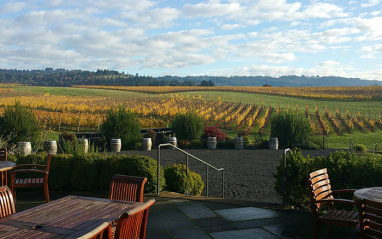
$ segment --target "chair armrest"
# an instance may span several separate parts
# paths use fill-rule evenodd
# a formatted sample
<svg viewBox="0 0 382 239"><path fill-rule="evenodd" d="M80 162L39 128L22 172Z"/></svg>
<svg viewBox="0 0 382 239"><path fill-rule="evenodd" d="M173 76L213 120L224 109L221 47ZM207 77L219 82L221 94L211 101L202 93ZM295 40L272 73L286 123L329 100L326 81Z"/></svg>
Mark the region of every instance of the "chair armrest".
<svg viewBox="0 0 382 239"><path fill-rule="evenodd" d="M313 203L339 203L346 204L355 205L355 202L351 200L345 199L325 199L321 200L318 200Z"/></svg>
<svg viewBox="0 0 382 239"><path fill-rule="evenodd" d="M340 190L333 190L332 193L333 194L348 193L353 193L358 189L342 189Z"/></svg>
<svg viewBox="0 0 382 239"><path fill-rule="evenodd" d="M44 170L32 169L20 169L16 170L12 170L7 173L9 174L13 174L17 173L30 172L36 173L49 174L49 172Z"/></svg>
<svg viewBox="0 0 382 239"><path fill-rule="evenodd" d="M46 166L47 165L35 164L18 164L20 165L16 165L14 168L14 169L22 167L41 167L45 168Z"/></svg>

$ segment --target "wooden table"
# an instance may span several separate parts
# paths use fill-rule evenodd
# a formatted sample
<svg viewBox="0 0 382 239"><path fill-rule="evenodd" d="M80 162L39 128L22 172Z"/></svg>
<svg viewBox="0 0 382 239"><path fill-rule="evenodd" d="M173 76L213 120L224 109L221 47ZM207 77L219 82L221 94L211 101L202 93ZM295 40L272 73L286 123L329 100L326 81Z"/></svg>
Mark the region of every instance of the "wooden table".
<svg viewBox="0 0 382 239"><path fill-rule="evenodd" d="M57 200L53 201L28 210L5 217L0 220L0 238L31 238L76 238L86 233L99 226L104 222L116 222L120 215L128 211L143 205L143 203L111 200L107 199L75 196L68 196Z"/></svg>
<svg viewBox="0 0 382 239"><path fill-rule="evenodd" d="M7 180L6 176L7 174L2 172L5 172L12 169L16 166L16 163L11 161L0 161L0 170L2 177L1 182L1 186L5 185L7 184Z"/></svg>
<svg viewBox="0 0 382 239"><path fill-rule="evenodd" d="M356 200L366 199L377 202L382 202L382 187L372 187L368 188L365 188L357 190L354 192L354 196Z"/></svg>

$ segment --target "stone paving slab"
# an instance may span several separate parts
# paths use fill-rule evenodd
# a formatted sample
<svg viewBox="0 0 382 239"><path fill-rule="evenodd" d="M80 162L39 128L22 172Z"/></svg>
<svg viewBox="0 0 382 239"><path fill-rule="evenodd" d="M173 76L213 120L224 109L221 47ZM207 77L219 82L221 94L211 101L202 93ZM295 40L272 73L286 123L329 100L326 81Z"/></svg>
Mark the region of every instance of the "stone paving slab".
<svg viewBox="0 0 382 239"><path fill-rule="evenodd" d="M211 237L205 232L199 228L197 227L193 227L195 228L187 228L179 230L171 231L170 232L174 239L211 239Z"/></svg>
<svg viewBox="0 0 382 239"><path fill-rule="evenodd" d="M214 217L212 218L206 218L194 220L194 223L198 226L204 231L208 233L221 231L225 231L236 230L237 228L232 225L231 222L229 222L221 217Z"/></svg>
<svg viewBox="0 0 382 239"><path fill-rule="evenodd" d="M156 231L173 230L181 228L184 228L195 227L195 226L190 220L188 217L186 217L184 213L178 209L173 210L150 211L149 212L147 227L147 231L149 232Z"/></svg>
<svg viewBox="0 0 382 239"><path fill-rule="evenodd" d="M224 218L229 221L242 221L260 219L277 217L279 215L276 211L268 209L257 208L253 207L243 207L241 208L226 209L220 210L216 210L215 212Z"/></svg>
<svg viewBox="0 0 382 239"><path fill-rule="evenodd" d="M215 239L255 239L253 238L260 239L279 239L277 236L273 235L269 232L261 228L253 228L251 229L237 230L220 232L210 233L211 237Z"/></svg>
<svg viewBox="0 0 382 239"><path fill-rule="evenodd" d="M188 204L182 204L178 206L182 212L186 214L190 219L197 219L206 218L217 217L217 216L214 212L204 205L200 203L190 203Z"/></svg>

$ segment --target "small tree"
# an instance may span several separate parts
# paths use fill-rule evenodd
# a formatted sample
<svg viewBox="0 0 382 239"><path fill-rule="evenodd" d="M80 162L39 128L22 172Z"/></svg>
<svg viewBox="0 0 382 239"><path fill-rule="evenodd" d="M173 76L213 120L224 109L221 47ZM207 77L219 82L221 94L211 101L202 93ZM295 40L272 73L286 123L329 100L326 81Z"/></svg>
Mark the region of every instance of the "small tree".
<svg viewBox="0 0 382 239"><path fill-rule="evenodd" d="M23 141L30 141L33 148L40 148L42 140L42 131L39 125L35 115L26 107L22 106L20 102L16 102L14 106L8 106L5 110L4 115L0 119L0 134L7 138L9 144L16 144Z"/></svg>
<svg viewBox="0 0 382 239"><path fill-rule="evenodd" d="M189 141L202 139L201 138L204 132L204 125L203 118L193 111L189 112L185 113L187 114L177 114L170 123L170 125L179 140L189 140Z"/></svg>
<svg viewBox="0 0 382 239"><path fill-rule="evenodd" d="M118 106L120 107L110 109L106 117L106 119L101 126L101 131L106 138L109 144L112 138L120 138L122 143L122 149L138 149L143 136L140 133L140 126L136 115L129 110L127 110L122 106Z"/></svg>
<svg viewBox="0 0 382 239"><path fill-rule="evenodd" d="M309 121L303 116L296 113L280 113L274 117L271 121L271 137L278 137L278 140L280 148L285 148L298 146L306 144L309 144L312 132Z"/></svg>

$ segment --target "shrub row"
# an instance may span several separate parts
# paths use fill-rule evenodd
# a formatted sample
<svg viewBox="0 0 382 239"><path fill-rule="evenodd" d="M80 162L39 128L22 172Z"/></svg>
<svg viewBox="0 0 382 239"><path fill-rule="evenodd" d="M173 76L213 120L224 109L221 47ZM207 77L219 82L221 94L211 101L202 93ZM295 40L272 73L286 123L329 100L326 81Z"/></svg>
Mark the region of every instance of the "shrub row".
<svg viewBox="0 0 382 239"><path fill-rule="evenodd" d="M330 179L331 185L333 189L357 189L382 185L382 158L370 155L364 156L357 156L349 152L339 151L332 153L326 157L318 157L314 158L309 156L304 157L300 149L295 149L292 154L287 156L286 171L286 203L295 206L305 209L309 208L309 196L306 176L310 173L318 169L327 168ZM282 195L282 169L283 161L281 157L279 166L277 168L275 187L278 194Z"/></svg>
<svg viewBox="0 0 382 239"><path fill-rule="evenodd" d="M157 161L149 157L137 155L130 156L124 155L90 153L92 154L64 154L52 155L52 159L49 176L49 186L50 190L71 190L88 191L101 190L105 191L109 190L110 180L114 174L118 174L131 175L145 177L148 179L145 187L145 193L154 193L157 189ZM182 193L188 193L192 195L200 195L204 186L201 176L193 172L186 173L186 165L174 165L166 167L165 172L160 167L160 191L165 185L165 179L167 183L166 190ZM9 160L21 164L46 164L47 153L40 153L38 154L31 154L26 156L18 155L9 155ZM33 176L32 174L24 176Z"/></svg>
<svg viewBox="0 0 382 239"><path fill-rule="evenodd" d="M93 153L91 154L80 154L74 155L66 154L52 155L51 167L49 177L49 186L50 190L82 190L86 191L101 190L107 191L109 188L110 180L114 174L121 174L147 177L148 180L145 186L145 192L156 192L157 186L157 161L147 156L134 155L132 156L111 154L111 155ZM47 153L39 153L26 156L17 155L9 155L9 160L21 164L46 164ZM160 167L160 191L165 184L163 169Z"/></svg>

